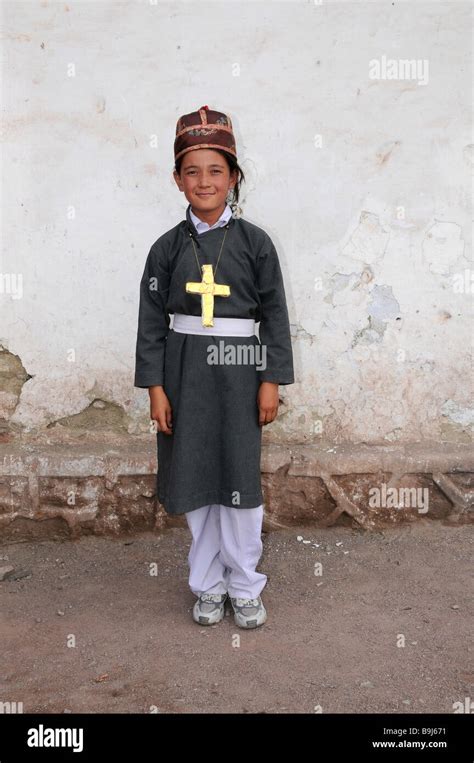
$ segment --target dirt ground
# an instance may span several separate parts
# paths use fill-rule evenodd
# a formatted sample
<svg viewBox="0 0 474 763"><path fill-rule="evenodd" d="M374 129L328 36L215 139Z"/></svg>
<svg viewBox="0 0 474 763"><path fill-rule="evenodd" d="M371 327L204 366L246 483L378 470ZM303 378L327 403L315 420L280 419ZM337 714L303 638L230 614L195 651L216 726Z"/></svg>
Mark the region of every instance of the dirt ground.
<svg viewBox="0 0 474 763"><path fill-rule="evenodd" d="M0 566L12 565L20 578L0 581L1 643L0 701L23 702L23 712L236 713L313 713L318 706L325 713L453 713L453 703L474 697L474 673L472 657L472 526L451 527L441 522L426 520L373 534L348 528L284 530L264 534L264 552L258 568L269 576L262 596L268 612L267 624L249 632L236 627L229 609L223 622L207 628L193 622L191 612L195 599L187 584L187 554L191 538L187 528L173 528L160 535L152 533L117 540L88 536L75 541L0 545ZM315 574L317 562L322 563L322 575ZM156 562L157 575L150 574Z"/></svg>

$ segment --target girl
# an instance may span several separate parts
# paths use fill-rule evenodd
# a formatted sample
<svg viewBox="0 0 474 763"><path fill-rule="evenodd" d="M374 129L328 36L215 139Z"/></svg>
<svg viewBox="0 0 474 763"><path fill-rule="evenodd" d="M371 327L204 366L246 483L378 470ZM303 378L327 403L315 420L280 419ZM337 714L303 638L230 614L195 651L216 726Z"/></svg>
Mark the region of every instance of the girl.
<svg viewBox="0 0 474 763"><path fill-rule="evenodd" d="M268 578L255 570L263 549L261 533L264 510L260 466L262 426L274 420L278 411L278 384L294 384L292 348L283 280L276 250L267 232L235 215L243 172L239 166L231 120L227 115L204 106L178 120L174 145L174 179L187 200L186 219L159 237L150 249L141 281L134 386L149 389L151 417L156 423L158 459L157 496L169 515L185 514L193 538L188 556L190 588L198 598L193 609L193 620L204 626L223 620L225 601L229 593L237 626L252 629L265 623L267 616L260 594ZM255 323L260 320L259 340L255 334ZM175 317L170 329L170 313Z"/></svg>

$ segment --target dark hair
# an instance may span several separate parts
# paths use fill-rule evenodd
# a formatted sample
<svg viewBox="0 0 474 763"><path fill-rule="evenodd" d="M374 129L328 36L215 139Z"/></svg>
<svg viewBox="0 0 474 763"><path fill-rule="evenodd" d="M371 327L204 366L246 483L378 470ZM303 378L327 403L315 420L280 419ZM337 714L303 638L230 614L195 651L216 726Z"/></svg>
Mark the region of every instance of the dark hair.
<svg viewBox="0 0 474 763"><path fill-rule="evenodd" d="M215 150L222 156L225 158L231 173L235 170L237 171L237 179L233 189L229 192L228 199L229 204L234 211L238 206L240 191L240 186L242 181L245 181L245 176L235 157L226 151L216 148ZM179 176L181 172L181 166L184 155L181 155L175 163L175 169Z"/></svg>

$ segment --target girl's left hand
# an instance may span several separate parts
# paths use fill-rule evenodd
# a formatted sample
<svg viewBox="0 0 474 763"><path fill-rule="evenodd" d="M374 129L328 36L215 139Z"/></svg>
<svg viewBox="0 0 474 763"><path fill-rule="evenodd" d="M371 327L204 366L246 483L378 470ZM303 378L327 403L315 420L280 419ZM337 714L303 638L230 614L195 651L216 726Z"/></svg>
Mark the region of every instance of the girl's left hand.
<svg viewBox="0 0 474 763"><path fill-rule="evenodd" d="M277 383L265 382L261 382L258 393L257 401L259 410L259 425L261 426L272 422L277 417L279 402L279 386Z"/></svg>

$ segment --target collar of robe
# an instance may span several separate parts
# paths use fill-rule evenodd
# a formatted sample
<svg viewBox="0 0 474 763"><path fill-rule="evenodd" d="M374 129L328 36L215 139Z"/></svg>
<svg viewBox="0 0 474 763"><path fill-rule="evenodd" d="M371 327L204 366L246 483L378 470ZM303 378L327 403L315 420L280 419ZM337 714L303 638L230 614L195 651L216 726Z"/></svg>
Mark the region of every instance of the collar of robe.
<svg viewBox="0 0 474 763"><path fill-rule="evenodd" d="M188 204L186 211L186 224L187 232L192 234L195 242L200 248L200 243L199 239L209 233L225 228L225 226L220 226L214 229L206 231L200 235L191 218L190 214L191 204ZM235 219L232 215L229 219L227 224L231 227L235 223Z"/></svg>

